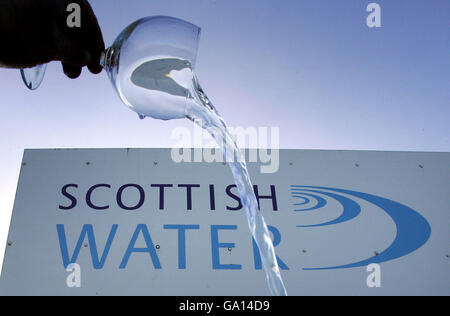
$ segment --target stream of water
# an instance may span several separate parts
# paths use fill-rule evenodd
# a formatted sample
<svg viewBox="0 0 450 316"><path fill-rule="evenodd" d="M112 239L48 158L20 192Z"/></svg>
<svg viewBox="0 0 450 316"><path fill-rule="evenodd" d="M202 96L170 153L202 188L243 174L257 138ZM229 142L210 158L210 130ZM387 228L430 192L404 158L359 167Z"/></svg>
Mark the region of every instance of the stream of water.
<svg viewBox="0 0 450 316"><path fill-rule="evenodd" d="M116 82L118 90L122 93L122 99L126 99L129 106L143 118L143 113L148 113L149 104L151 104L151 117L165 120L186 117L208 131L219 145L223 152L225 160L229 165L247 216L249 229L259 249L270 292L273 295L287 295L281 276L270 234L263 216L259 210L257 201L244 159L239 159L239 150L227 127L226 123L212 104L202 89L189 61L167 56L158 56L148 60L141 60L132 65Z"/></svg>

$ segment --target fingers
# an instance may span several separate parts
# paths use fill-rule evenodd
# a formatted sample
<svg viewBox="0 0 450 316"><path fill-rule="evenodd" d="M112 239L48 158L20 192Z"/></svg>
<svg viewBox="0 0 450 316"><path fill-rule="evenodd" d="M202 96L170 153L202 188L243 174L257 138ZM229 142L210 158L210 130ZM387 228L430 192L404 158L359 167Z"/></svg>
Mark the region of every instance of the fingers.
<svg viewBox="0 0 450 316"><path fill-rule="evenodd" d="M89 31L87 35L88 37L89 51L91 55L91 59L88 67L91 72L95 74L100 73L103 67L100 64L100 59L102 54L105 49L105 46L102 33L96 17L88 3L86 4L89 6L88 15L88 25Z"/></svg>
<svg viewBox="0 0 450 316"><path fill-rule="evenodd" d="M103 69L103 68L100 64L96 64L97 63L93 64L89 64L88 66L88 70L89 69L91 73L96 74L100 73Z"/></svg>
<svg viewBox="0 0 450 316"><path fill-rule="evenodd" d="M86 50L80 47L79 43L74 42L69 40L67 40L64 44L64 48L63 55L61 59L61 61L69 64L82 67L88 65L91 61L91 57L90 53Z"/></svg>
<svg viewBox="0 0 450 316"><path fill-rule="evenodd" d="M89 63L87 64L88 68L92 73L97 74L102 71L102 67L100 64L101 53L105 50L105 46L101 30L96 17L88 1L83 1L83 9L85 28L83 34L85 38L87 46L87 49L91 57Z"/></svg>
<svg viewBox="0 0 450 316"><path fill-rule="evenodd" d="M62 64L63 70L67 77L74 79L79 77L82 71L82 67L87 65L90 63L91 59L90 53L80 48L79 44L75 43L70 40L64 39L62 47L64 47L62 52L62 56L60 59Z"/></svg>
<svg viewBox="0 0 450 316"><path fill-rule="evenodd" d="M79 77L82 71L82 67L78 66L76 66L66 63L62 62L63 72L64 70L65 75L71 79L75 79Z"/></svg>
<svg viewBox="0 0 450 316"><path fill-rule="evenodd" d="M94 74L100 73L103 68L100 64L100 57L105 48L102 33L95 15L89 3L85 0L74 0L80 5L81 11L81 23L80 27L69 28L65 23L61 28L59 35L59 43L60 51L58 59L62 62L65 74L70 78L77 78L81 72L81 67L87 66L90 71Z"/></svg>

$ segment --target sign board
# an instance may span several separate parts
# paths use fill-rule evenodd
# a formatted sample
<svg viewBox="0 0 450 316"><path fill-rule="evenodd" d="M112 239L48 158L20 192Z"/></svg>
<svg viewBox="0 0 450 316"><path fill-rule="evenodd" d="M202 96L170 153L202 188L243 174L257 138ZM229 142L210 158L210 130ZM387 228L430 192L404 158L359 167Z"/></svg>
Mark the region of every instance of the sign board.
<svg viewBox="0 0 450 316"><path fill-rule="evenodd" d="M258 251L253 244L233 179L227 165L220 163L176 163L172 161L170 149L64 149L60 150L25 150L21 170L0 283L0 295L269 295ZM450 153L295 150L281 150L278 173L262 174L257 163L249 163L249 169L262 212L270 228L288 295L450 295L450 208Z"/></svg>

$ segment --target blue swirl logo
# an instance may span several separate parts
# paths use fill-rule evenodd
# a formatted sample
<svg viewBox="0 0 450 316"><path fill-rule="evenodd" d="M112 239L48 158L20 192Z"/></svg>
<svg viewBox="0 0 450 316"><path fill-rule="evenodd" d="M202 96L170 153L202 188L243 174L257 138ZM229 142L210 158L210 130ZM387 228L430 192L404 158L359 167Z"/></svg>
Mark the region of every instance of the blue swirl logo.
<svg viewBox="0 0 450 316"><path fill-rule="evenodd" d="M295 201L293 204L295 212L307 212L320 209L327 205L327 198L332 198L342 205L343 211L341 215L333 220L318 224L312 225L296 225L300 228L311 227L320 227L334 225L352 220L360 214L362 209L358 202L354 198L358 198L366 201L376 206L389 215L395 224L396 228L396 237L390 246L385 250L377 255L364 260L344 265L318 268L304 268L304 270L325 270L351 268L357 267L366 266L372 263L380 263L390 261L407 255L422 247L429 240L431 233L431 228L427 220L420 214L416 211L402 204L392 200L371 194L343 189L313 186L291 185L291 195Z"/></svg>

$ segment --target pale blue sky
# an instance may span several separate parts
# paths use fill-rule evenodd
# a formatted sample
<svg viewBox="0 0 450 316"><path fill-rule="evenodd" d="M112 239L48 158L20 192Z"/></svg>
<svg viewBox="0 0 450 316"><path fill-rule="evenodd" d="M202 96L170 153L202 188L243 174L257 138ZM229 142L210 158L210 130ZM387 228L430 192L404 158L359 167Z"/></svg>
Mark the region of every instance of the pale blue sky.
<svg viewBox="0 0 450 316"><path fill-rule="evenodd" d="M110 0L90 0L103 31L106 44L110 44L125 26L143 16L170 15L187 20L203 28L196 71L205 91L231 126L276 126L280 128L280 144L282 148L432 151L449 151L450 119L450 32L448 15L450 8L449 0L378 0L382 10L381 28L371 29L366 26L366 5L373 1L356 0L328 1L306 0ZM41 87L35 92L28 91L22 83L18 70L0 69L0 135L0 256L1 263L22 155L24 148L95 147L171 147L176 141L170 138L171 131L178 126L190 126L190 122L178 121L165 122L148 119L142 121L122 104L110 85L105 73L95 76L85 71L79 79L72 81L64 76L58 63L51 63Z"/></svg>

